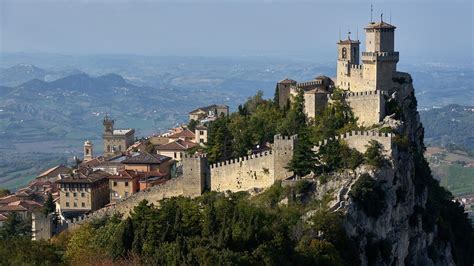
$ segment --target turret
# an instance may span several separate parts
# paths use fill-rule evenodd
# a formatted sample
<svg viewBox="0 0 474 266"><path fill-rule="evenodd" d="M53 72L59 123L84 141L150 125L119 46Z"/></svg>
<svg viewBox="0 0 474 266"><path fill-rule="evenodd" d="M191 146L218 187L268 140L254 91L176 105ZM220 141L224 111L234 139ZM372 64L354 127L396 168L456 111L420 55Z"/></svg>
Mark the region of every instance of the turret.
<svg viewBox="0 0 474 266"><path fill-rule="evenodd" d="M287 79L282 80L277 83L277 87L279 100L279 106L282 108L286 106L289 102L291 98L290 95L291 88L292 86L296 86L297 82L294 80L286 78Z"/></svg>
<svg viewBox="0 0 474 266"><path fill-rule="evenodd" d="M89 161L93 159L93 145L91 141L87 140L84 144L83 146L84 150L84 157L83 161L85 162Z"/></svg>
<svg viewBox="0 0 474 266"><path fill-rule="evenodd" d="M114 120L112 119L106 114L103 120L104 132L105 135L113 135Z"/></svg>

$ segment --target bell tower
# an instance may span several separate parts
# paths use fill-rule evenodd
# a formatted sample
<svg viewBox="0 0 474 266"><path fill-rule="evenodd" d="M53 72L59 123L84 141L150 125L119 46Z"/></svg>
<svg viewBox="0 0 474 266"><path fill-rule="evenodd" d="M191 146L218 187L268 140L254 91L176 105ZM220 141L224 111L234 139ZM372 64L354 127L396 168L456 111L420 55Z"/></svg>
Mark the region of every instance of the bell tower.
<svg viewBox="0 0 474 266"><path fill-rule="evenodd" d="M340 40L337 44L338 51L337 70L337 81L336 86L346 90L350 89L350 85L351 77L355 75L352 73L354 69L358 69L360 62L360 40L351 40L349 32L346 40Z"/></svg>
<svg viewBox="0 0 474 266"><path fill-rule="evenodd" d="M108 114L106 114L103 120L104 131L104 135L113 135L113 132L114 120L109 117Z"/></svg>
<svg viewBox="0 0 474 266"><path fill-rule="evenodd" d="M87 142L86 140L83 147L84 149L84 157L83 161L85 162L89 161L93 159L93 145L91 141L87 140Z"/></svg>

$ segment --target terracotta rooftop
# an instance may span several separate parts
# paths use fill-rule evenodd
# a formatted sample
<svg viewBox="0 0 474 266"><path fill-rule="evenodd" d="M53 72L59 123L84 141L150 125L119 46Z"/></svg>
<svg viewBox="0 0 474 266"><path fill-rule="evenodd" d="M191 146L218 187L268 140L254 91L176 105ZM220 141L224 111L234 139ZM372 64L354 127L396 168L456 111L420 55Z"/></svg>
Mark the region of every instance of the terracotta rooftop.
<svg viewBox="0 0 474 266"><path fill-rule="evenodd" d="M181 131L173 134L168 137L170 138L195 138L195 134L191 131L189 129L185 129Z"/></svg>
<svg viewBox="0 0 474 266"><path fill-rule="evenodd" d="M370 22L365 29L377 29L384 28L391 29L395 29L396 27L383 21L379 22Z"/></svg>
<svg viewBox="0 0 474 266"><path fill-rule="evenodd" d="M209 106L203 107L202 107L195 109L190 112L189 113L189 114L193 114L193 113L201 111L208 112L210 110L218 108L228 108L226 109L230 108L226 105L220 105L214 104Z"/></svg>
<svg viewBox="0 0 474 266"><path fill-rule="evenodd" d="M179 139L178 140L162 145L156 147L156 150L163 151L185 151L192 148L197 146L199 144L193 143L195 142L186 141Z"/></svg>
<svg viewBox="0 0 474 266"><path fill-rule="evenodd" d="M110 174L104 171L100 170L97 170L89 173L85 173L80 171L73 176L69 176L65 177L55 182L58 183L74 183L78 184L89 183L94 183L99 181L110 176Z"/></svg>
<svg viewBox="0 0 474 266"><path fill-rule="evenodd" d="M284 79L279 81L278 83L283 84L293 84L297 83L296 81L291 79L286 78Z"/></svg>
<svg viewBox="0 0 474 266"><path fill-rule="evenodd" d="M51 168L45 171L36 177L39 178L46 177L55 171L58 170L59 173L66 173L70 171L72 169L61 164Z"/></svg>
<svg viewBox="0 0 474 266"><path fill-rule="evenodd" d="M109 179L131 179L138 178L140 175L137 171L133 170L120 170L122 171L117 171L119 172L113 175L109 176Z"/></svg>
<svg viewBox="0 0 474 266"><path fill-rule="evenodd" d="M3 222L7 220L7 216L4 214L0 214L0 222Z"/></svg>
<svg viewBox="0 0 474 266"><path fill-rule="evenodd" d="M129 157L122 161L123 164L161 164L172 159L169 157L157 154L152 154L144 152L140 152L133 155Z"/></svg>

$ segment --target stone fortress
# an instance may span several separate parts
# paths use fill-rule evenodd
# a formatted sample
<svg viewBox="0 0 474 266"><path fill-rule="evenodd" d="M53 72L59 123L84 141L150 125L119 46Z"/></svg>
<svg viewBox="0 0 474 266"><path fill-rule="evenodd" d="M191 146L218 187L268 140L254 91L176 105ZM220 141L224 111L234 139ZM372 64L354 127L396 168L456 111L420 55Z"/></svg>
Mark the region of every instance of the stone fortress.
<svg viewBox="0 0 474 266"><path fill-rule="evenodd" d="M394 35L396 27L384 22L381 16L381 22L370 22L365 29L366 36L365 41L366 52L362 52L362 57L360 57L360 40L351 40L350 35L344 40L340 40L337 44L338 52L336 78L332 79L325 76L320 76L311 81L299 83L287 78L277 83L280 107L286 106L299 89L304 90L305 106L305 112L309 118L314 118L331 100L331 94L337 86L346 91L345 97L356 116L360 125L369 126L380 122L385 116L385 99L395 86L394 81L404 74L396 72L396 66L399 59L399 53L394 50ZM362 58L362 64L359 63Z"/></svg>
<svg viewBox="0 0 474 266"><path fill-rule="evenodd" d="M395 71L399 53L394 51L394 31L395 27L381 20L380 22L371 22L366 28L366 52L362 52L362 60L363 64L359 64L359 40L339 40L338 45L337 76L334 80L325 76L320 76L311 81L299 83L290 79L285 79L277 83L280 106L286 106L300 88L304 91L305 105L305 112L309 118L314 118L331 100L331 95L337 86L345 90L344 95L345 99L351 107L358 120L359 125L368 126L380 123L385 118L385 102L391 94L397 90L397 80L410 78L408 74ZM297 136L286 136L276 135L271 150L261 153L233 159L209 165L206 155L187 155L182 160L182 175L150 189L146 191L141 191L114 205L100 210L92 214L93 217L119 212L126 215L141 201L145 199L153 203L166 197L181 196L195 197L200 195L205 191L245 191L256 188L267 188L277 181L287 179L293 175L285 168L293 155L294 148L298 140ZM376 140L382 145L387 156L393 156L393 135L389 133L382 133L375 131L352 131L323 141L315 145L313 150L317 151L319 147L333 140L341 140L360 152L364 152L369 141Z"/></svg>

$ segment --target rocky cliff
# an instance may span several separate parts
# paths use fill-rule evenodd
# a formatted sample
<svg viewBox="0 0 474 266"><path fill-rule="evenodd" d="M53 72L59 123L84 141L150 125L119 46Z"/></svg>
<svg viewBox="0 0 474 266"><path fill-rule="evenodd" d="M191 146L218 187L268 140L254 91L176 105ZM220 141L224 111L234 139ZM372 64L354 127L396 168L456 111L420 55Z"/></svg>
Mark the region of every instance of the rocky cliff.
<svg viewBox="0 0 474 266"><path fill-rule="evenodd" d="M389 130L395 134L393 155L386 167L375 169L368 167L360 167L344 178L347 181L334 180L324 186L320 186L318 190L324 190L328 187L335 186L335 199L332 203L333 210L342 209L345 213L345 226L347 234L357 243L362 265L472 265L472 230L459 204L452 201L452 195L440 187L432 177L427 163L424 158L423 130L416 107L417 105L410 75L400 72L397 87L391 91L387 106L389 115L379 126L380 129ZM366 176L366 181L356 181ZM366 182L372 182L369 187ZM336 181L338 184L329 184Z"/></svg>

